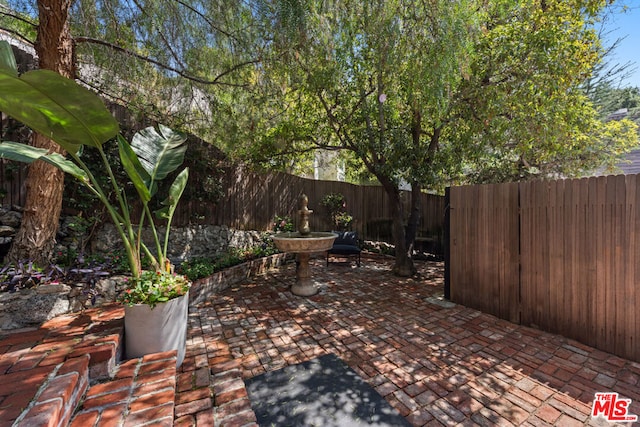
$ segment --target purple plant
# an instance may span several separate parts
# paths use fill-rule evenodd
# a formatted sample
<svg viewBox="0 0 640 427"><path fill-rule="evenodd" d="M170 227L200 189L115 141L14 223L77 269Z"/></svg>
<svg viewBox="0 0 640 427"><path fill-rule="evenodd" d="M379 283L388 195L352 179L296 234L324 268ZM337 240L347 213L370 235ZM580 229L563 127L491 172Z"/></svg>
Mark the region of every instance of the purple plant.
<svg viewBox="0 0 640 427"><path fill-rule="evenodd" d="M104 270L102 265L95 265L87 266L79 265L67 268L54 264L50 265L43 269L34 265L33 261L27 260L18 262L16 265L11 264L0 268L0 292L8 292L13 293L23 289L27 289L42 285L61 283L83 283L83 292L94 304L99 294L96 288L97 282L102 278L111 275L108 271Z"/></svg>

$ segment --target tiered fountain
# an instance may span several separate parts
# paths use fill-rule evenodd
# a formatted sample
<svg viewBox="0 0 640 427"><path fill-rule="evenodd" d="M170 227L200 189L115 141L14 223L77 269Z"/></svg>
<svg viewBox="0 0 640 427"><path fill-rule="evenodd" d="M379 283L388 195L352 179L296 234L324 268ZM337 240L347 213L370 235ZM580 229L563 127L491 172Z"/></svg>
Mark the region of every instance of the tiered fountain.
<svg viewBox="0 0 640 427"><path fill-rule="evenodd" d="M278 233L272 237L277 248L281 251L296 254L297 262L295 282L291 289L292 293L301 296L310 296L318 293L318 288L312 279L310 273L309 261L311 254L325 251L330 249L338 235L330 232L311 232L309 224L309 216L313 211L308 209L308 200L307 196L303 194L300 198L300 202L298 232L292 232Z"/></svg>

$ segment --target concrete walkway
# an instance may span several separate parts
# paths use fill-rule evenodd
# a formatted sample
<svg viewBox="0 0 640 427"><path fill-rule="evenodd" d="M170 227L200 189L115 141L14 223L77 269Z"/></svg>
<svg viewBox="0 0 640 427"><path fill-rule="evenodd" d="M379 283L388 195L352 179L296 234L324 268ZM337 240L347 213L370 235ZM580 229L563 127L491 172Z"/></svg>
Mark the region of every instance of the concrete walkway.
<svg viewBox="0 0 640 427"><path fill-rule="evenodd" d="M590 416L595 392L616 392L631 402L628 413L640 415L640 365L553 334L519 326L442 300L442 263L418 262L420 277L401 280L390 273L391 259L380 257L364 257L360 268L344 263L325 264L323 258L312 261L312 275L323 284L319 295L297 298L288 291L294 279L295 264L291 263L270 274L252 279L215 295L191 309L187 355L182 366L175 370L175 353L154 355L117 363L121 348L123 309L118 306L107 306L53 319L37 330L0 333L0 426L11 425L17 417L20 426L51 425L52 414L74 426L257 426L243 380L330 353L337 355L373 387L414 426L491 425L614 425ZM82 399L82 405L71 415L67 395ZM111 379L92 380L108 372ZM44 424L28 421L42 419Z"/></svg>

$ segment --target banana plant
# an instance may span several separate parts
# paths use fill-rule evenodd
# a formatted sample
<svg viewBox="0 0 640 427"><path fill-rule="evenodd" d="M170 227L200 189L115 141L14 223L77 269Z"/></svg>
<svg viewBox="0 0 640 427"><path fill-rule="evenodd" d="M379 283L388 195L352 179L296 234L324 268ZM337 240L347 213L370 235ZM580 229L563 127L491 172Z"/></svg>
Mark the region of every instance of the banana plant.
<svg viewBox="0 0 640 427"><path fill-rule="evenodd" d="M188 181L188 167L181 171L171 186L168 198L163 202L164 208L159 211L159 215L168 221L163 243L158 235L149 205L158 188L158 183L179 167L183 162L186 149L186 136L162 125L147 128L137 133L133 138L131 144L120 135L117 122L98 96L73 81L49 70L33 70L20 75L10 45L0 40L0 111L10 116L54 141L64 149L69 157L25 144L9 141L0 142L0 158L29 163L39 160L46 162L75 177L103 203L112 219L125 248L133 280L140 277L142 251L148 256L157 271L168 271L171 265L166 256L172 217ZM121 164L135 188L142 205L142 214L135 224L131 215L131 209L123 189L119 186L102 145L116 137ZM84 146L99 151L103 169L116 196L115 204L110 202L106 191L84 162L81 155ZM146 219L154 237L155 257L141 239L142 229Z"/></svg>

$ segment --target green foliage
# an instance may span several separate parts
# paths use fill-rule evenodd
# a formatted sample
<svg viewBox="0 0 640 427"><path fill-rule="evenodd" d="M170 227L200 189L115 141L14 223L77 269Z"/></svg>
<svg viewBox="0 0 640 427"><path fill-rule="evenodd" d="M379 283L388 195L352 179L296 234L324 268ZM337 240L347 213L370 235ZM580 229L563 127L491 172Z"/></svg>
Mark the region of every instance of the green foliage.
<svg viewBox="0 0 640 427"><path fill-rule="evenodd" d="M19 171L19 167L17 163L8 162L4 167L4 174L5 172L4 180L9 181L13 181L15 178L15 174Z"/></svg>
<svg viewBox="0 0 640 427"><path fill-rule="evenodd" d="M242 114L248 107L246 100L252 95L245 90L253 78L254 64L268 42L256 20L260 3L225 0L214 2L178 2L148 1L143 4L115 1L107 3L82 0L73 3L70 19L71 32L75 37L78 61L98 71L82 75L91 86L126 105L147 118L165 123L174 128L180 128L222 145L231 137L241 134L246 123Z"/></svg>
<svg viewBox="0 0 640 427"><path fill-rule="evenodd" d="M327 215L337 231L344 231L348 229L354 218L346 212L346 201L344 195L337 193L331 193L324 196L321 201L321 205L324 206L327 211Z"/></svg>
<svg viewBox="0 0 640 427"><path fill-rule="evenodd" d="M76 215L71 217L71 222L67 223L66 225L73 234L82 238L89 235L92 228L94 228L99 221L99 218L95 216L86 216Z"/></svg>
<svg viewBox="0 0 640 427"><path fill-rule="evenodd" d="M14 1L10 3L5 0L0 0L0 27L4 30L25 42L32 42L36 40L36 25L33 21L33 15L29 12L33 10L33 5L29 4L22 8L19 6L23 6Z"/></svg>
<svg viewBox="0 0 640 427"><path fill-rule="evenodd" d="M261 127L244 152L267 166L291 168L291 158L310 153L310 147L352 151L353 155L348 174L352 179L368 181L362 167L379 180L397 183L401 180L440 190L453 183L490 182L546 176L575 176L587 173L599 165L612 163L635 143L629 124L613 127L595 113L581 86L603 54L593 24L605 4L603 0L498 1L490 2L439 2L409 5L395 1L376 4L346 1L290 5L304 8L304 20L291 20L290 43L280 42L278 60L265 63L264 91L273 88L274 103L284 106L276 121L258 123ZM276 27L286 28L291 12L273 13Z"/></svg>
<svg viewBox="0 0 640 427"><path fill-rule="evenodd" d="M279 252L270 236L272 234L266 233L262 235L262 240L260 244L251 248L248 254L245 254L246 257L259 258L269 256L275 254Z"/></svg>
<svg viewBox="0 0 640 427"><path fill-rule="evenodd" d="M218 202L224 194L223 179L225 172L221 166L222 162L222 155L219 150L203 142L199 143L190 144L185 156L185 162L189 167L190 172L196 177L185 190L183 196L183 200L187 201L212 202Z"/></svg>
<svg viewBox="0 0 640 427"><path fill-rule="evenodd" d="M113 274L129 274L130 268L128 258L125 249L118 249L113 251L108 254L96 253L88 255L84 258L84 264L88 266L99 265L105 270L106 270ZM144 270L154 269L154 266L150 257L143 253L141 256L141 268Z"/></svg>
<svg viewBox="0 0 640 427"><path fill-rule="evenodd" d="M602 121L580 87L599 59L599 41L589 22L595 18L590 11L602 8L604 1L546 1L546 8L533 1L514 3L505 1L492 3L483 19L485 30L478 39L469 78L464 80L453 108L449 127L443 129L442 139L450 143L441 145L437 162L447 169L450 182L493 182L528 179L539 177L580 176L589 173L601 165L614 162L635 143L627 123L621 127Z"/></svg>
<svg viewBox="0 0 640 427"><path fill-rule="evenodd" d="M290 216L281 216L275 215L272 227L273 231L277 233L280 232L292 232L295 230L293 222Z"/></svg>
<svg viewBox="0 0 640 427"><path fill-rule="evenodd" d="M331 193L324 196L321 201L321 205L326 208L332 219L334 214L343 210L346 206L346 202L344 196L340 193Z"/></svg>
<svg viewBox="0 0 640 427"><path fill-rule="evenodd" d="M590 98L594 104L598 111L600 120L606 120L614 113L622 109L627 109L627 118L640 126L640 88L636 87L615 88L608 84L597 85L591 94Z"/></svg>
<svg viewBox="0 0 640 427"><path fill-rule="evenodd" d="M139 304L148 304L152 309L156 305L170 300L186 294L190 287L190 282L183 276L162 271L143 271L139 277L131 278L126 290L123 291L118 297L118 301L124 304L130 305Z"/></svg>
<svg viewBox="0 0 640 427"><path fill-rule="evenodd" d="M262 243L246 250L242 250L235 248L230 248L219 256L214 258L196 258L185 261L179 266L178 271L187 277L192 281L209 276L217 272L250 260L272 255L278 252L268 235L264 235Z"/></svg>
<svg viewBox="0 0 640 427"><path fill-rule="evenodd" d="M178 268L178 272L188 278L192 281L212 275L216 270L215 259L211 258L195 258L187 261L183 261Z"/></svg>
<svg viewBox="0 0 640 427"><path fill-rule="evenodd" d="M38 70L19 76L12 62L5 56L0 55L0 94L0 109L38 131L42 132L68 151L71 160L43 149L12 142L0 142L0 156L28 163L38 160L43 160L76 177L85 187L97 197L107 210L121 238L129 264L129 271L135 284L142 286L137 280L141 275L141 253L145 253L151 258L155 271L163 274L170 271L171 267L166 257L172 216L187 183L188 168L179 173L170 188L163 213L167 223L163 248L155 226L149 206L149 200L156 194L159 182L183 163L186 137L162 125L158 129L148 128L135 134L131 145L119 134L117 139L120 162L137 194L142 206L142 213L135 223L131 216L131 209L102 146L104 142L118 133L118 124L97 96L72 81L54 73ZM81 149L85 144L96 149L102 162L102 173L108 177L108 183L118 203L112 203L102 185L80 157ZM155 257L140 239L144 220L148 220L155 242ZM0 42L0 51L7 51L7 42Z"/></svg>
<svg viewBox="0 0 640 427"><path fill-rule="evenodd" d="M207 144L190 136L184 158L184 165L188 167L191 177L180 200L184 202L194 201L214 203L220 200L223 194L223 179L225 172L221 166L222 158L221 152ZM99 201L96 196L86 190L83 184L70 176L66 176L63 202L66 209L83 212L91 212L96 209ZM120 164L118 145L109 143L103 145L104 154L112 168L113 174L118 183L119 188L123 188L129 201L137 198L137 194L127 174ZM102 173L102 160L97 150L83 150L81 157L105 191L109 189L109 177ZM177 173L173 172L164 180L156 183L158 187L157 194L149 203L150 210L155 212L163 208L162 202L169 196L170 186L177 177ZM107 195L111 203L118 203L114 193L110 191ZM121 133L134 136L135 132L126 129Z"/></svg>
<svg viewBox="0 0 640 427"><path fill-rule="evenodd" d="M337 230L341 231L348 230L350 226L353 221L353 217L349 214L346 212L338 212L334 217L334 223L336 224Z"/></svg>
<svg viewBox="0 0 640 427"><path fill-rule="evenodd" d="M96 147L115 136L118 131L118 125L114 118L105 108L100 98L75 82L49 70L36 70L27 72L19 76L11 49L7 42L0 42L0 84L0 110L10 115L15 119L26 124L36 131L49 137L71 154L76 154L83 144ZM38 108L23 108L26 104Z"/></svg>

